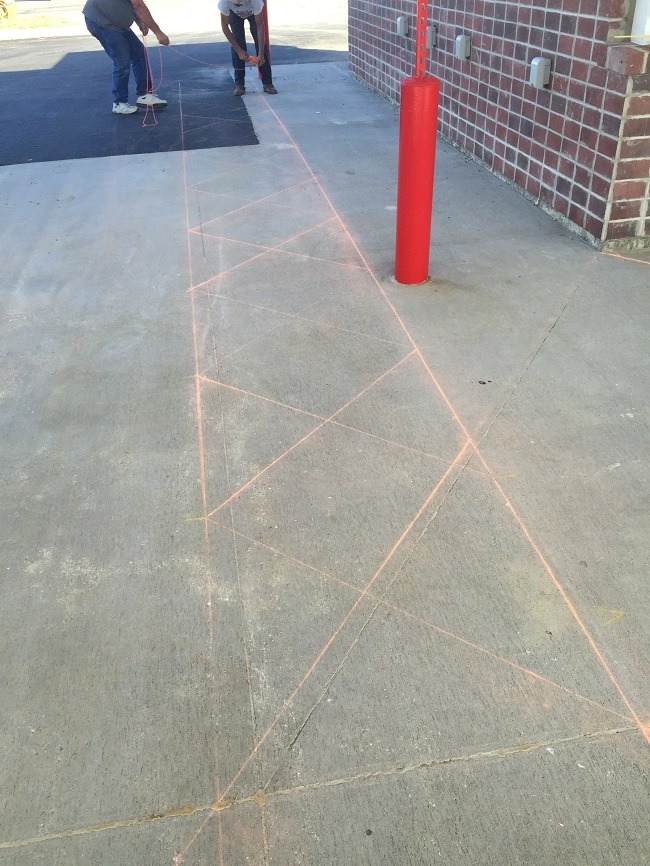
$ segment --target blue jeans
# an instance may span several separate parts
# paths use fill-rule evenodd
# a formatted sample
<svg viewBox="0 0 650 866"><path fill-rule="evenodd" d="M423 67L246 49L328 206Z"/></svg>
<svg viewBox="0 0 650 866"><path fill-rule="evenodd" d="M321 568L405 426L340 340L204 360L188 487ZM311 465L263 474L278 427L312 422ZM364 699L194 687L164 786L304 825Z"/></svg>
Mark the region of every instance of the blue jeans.
<svg viewBox="0 0 650 866"><path fill-rule="evenodd" d="M244 19L231 10L229 17L230 28L240 48L248 53L245 34L244 21L248 21L257 54L259 50L258 45L258 37L256 21L254 16ZM245 63L239 59L236 52L231 48L231 52L235 78L235 83L243 86L245 77ZM265 44L264 54L265 62L258 68L261 76L263 85L272 85L272 75L269 59L268 44Z"/></svg>
<svg viewBox="0 0 650 866"><path fill-rule="evenodd" d="M132 30L118 30L100 26L86 17L86 26L91 35L97 39L113 62L113 92L114 102L128 102L128 90L130 71L132 67L136 84L137 97L146 94L151 88L151 83L147 71L147 66L144 47L141 41Z"/></svg>

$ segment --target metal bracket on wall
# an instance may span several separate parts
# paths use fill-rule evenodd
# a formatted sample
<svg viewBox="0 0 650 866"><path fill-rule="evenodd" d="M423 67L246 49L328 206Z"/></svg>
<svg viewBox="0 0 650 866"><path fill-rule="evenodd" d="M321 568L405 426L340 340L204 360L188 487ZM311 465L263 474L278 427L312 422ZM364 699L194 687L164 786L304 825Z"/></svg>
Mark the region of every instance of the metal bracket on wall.
<svg viewBox="0 0 650 866"><path fill-rule="evenodd" d="M401 16L396 19L396 31L397 35L403 38L407 37L409 33L409 21L407 16Z"/></svg>
<svg viewBox="0 0 650 866"><path fill-rule="evenodd" d="M457 35L455 42L455 58L462 60L469 60L471 55L471 37L467 35Z"/></svg>

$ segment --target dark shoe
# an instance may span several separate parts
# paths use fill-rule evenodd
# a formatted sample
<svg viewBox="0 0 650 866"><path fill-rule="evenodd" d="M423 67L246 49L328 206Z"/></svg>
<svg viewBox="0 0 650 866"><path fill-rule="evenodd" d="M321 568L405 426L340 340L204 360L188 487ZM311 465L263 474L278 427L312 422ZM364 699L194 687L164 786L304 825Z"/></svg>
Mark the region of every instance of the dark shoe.
<svg viewBox="0 0 650 866"><path fill-rule="evenodd" d="M277 89L271 84L265 84L263 88L264 92L268 94L277 94Z"/></svg>
<svg viewBox="0 0 650 866"><path fill-rule="evenodd" d="M242 96L245 92L245 86L238 83L235 87L234 91L234 95L237 96Z"/></svg>

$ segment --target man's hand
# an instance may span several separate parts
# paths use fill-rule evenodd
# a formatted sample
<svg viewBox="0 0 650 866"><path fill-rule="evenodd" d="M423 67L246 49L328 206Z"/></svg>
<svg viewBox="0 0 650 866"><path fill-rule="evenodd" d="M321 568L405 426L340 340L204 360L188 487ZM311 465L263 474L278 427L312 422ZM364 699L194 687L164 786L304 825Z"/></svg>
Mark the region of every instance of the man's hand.
<svg viewBox="0 0 650 866"><path fill-rule="evenodd" d="M249 59L248 55L242 50L239 47L236 52L239 59L243 61L243 62L247 62Z"/></svg>
<svg viewBox="0 0 650 866"><path fill-rule="evenodd" d="M264 64L265 60L263 53L260 53L256 59L255 60L255 65L259 67L260 67Z"/></svg>
<svg viewBox="0 0 650 866"><path fill-rule="evenodd" d="M155 34L158 41L161 45L169 45L170 41L166 34L162 32L153 18L144 0L131 0L131 4L136 14L136 18L143 35L147 35L150 29Z"/></svg>

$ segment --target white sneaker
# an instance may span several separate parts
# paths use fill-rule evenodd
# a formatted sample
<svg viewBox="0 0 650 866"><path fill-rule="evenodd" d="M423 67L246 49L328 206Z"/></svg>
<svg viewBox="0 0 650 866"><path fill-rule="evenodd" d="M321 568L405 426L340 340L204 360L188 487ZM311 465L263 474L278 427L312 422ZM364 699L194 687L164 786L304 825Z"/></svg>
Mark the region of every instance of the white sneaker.
<svg viewBox="0 0 650 866"><path fill-rule="evenodd" d="M139 106L149 107L162 109L167 106L167 101L157 96L159 95L152 93L148 93L137 97L136 104Z"/></svg>
<svg viewBox="0 0 650 866"><path fill-rule="evenodd" d="M126 102L113 103L112 112L116 114L129 115L137 112L138 110L137 106L134 106Z"/></svg>

